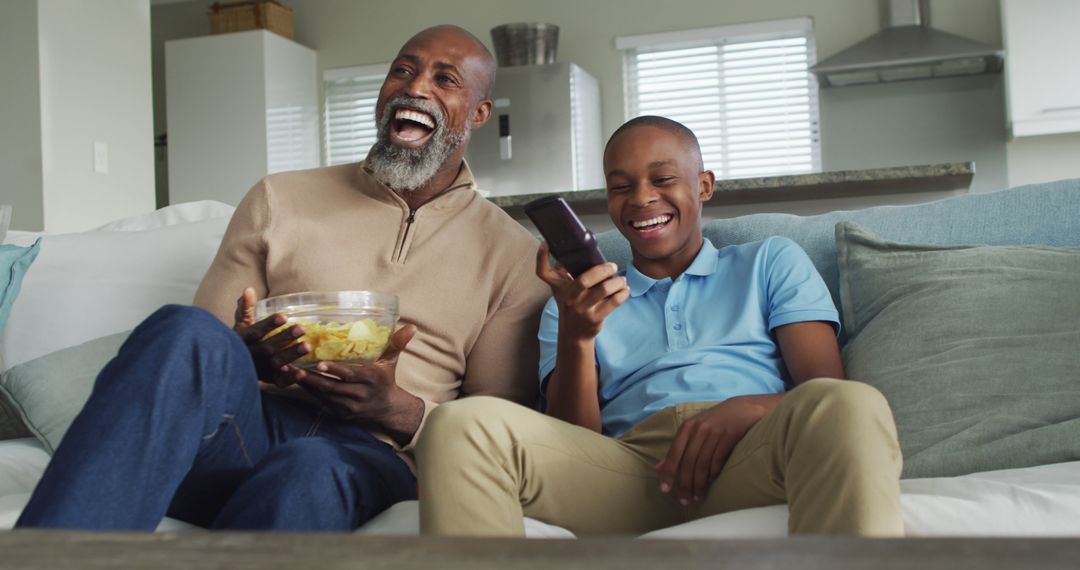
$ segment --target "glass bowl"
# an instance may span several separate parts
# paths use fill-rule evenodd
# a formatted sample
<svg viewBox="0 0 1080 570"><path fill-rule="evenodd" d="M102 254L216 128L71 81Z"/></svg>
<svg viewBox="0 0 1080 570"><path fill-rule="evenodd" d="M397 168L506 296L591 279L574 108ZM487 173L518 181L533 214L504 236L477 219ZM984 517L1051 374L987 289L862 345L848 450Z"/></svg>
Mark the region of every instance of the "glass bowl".
<svg viewBox="0 0 1080 570"><path fill-rule="evenodd" d="M320 361L328 361L367 364L376 360L385 349L398 321L398 299L396 295L371 291L338 291L334 292L306 292L283 295L260 300L255 307L255 320L259 321L275 313L282 313L288 320L287 324L271 332L271 336L294 324L304 326L305 334L293 343L308 342L312 351L292 363L297 367L310 368Z"/></svg>

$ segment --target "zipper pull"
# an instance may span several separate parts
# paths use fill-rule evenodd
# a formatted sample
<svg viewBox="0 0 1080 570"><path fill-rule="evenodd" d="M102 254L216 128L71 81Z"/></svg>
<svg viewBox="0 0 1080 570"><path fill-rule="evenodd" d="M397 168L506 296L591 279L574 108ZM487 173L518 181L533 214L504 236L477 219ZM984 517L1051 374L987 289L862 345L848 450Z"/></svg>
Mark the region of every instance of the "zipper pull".
<svg viewBox="0 0 1080 570"><path fill-rule="evenodd" d="M416 210L411 208L410 208L408 216L406 220L407 225L408 224L412 224L414 222L415 218Z"/></svg>

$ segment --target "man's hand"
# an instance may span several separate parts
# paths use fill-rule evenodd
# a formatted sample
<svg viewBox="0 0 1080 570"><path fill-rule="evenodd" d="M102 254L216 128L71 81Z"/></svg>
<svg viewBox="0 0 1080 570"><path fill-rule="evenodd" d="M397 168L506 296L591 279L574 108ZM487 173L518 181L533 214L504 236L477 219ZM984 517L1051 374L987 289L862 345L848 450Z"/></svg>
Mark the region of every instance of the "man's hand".
<svg viewBox="0 0 1080 570"><path fill-rule="evenodd" d="M396 367L400 354L416 333L417 329L412 325L406 325L391 335L386 349L376 361L367 365L329 362L319 362L314 371L290 367L293 379L321 402L329 412L339 419L354 422L369 422L382 426L400 445L410 441L418 428L423 416L424 402L396 384Z"/></svg>
<svg viewBox="0 0 1080 570"><path fill-rule="evenodd" d="M558 305L560 337L568 337L564 340L591 340L598 335L607 316L630 297L626 277L617 276L617 267L613 262L595 266L587 270L575 279L560 265L553 267L548 263L549 249L546 242L540 242L536 261L536 273L551 289Z"/></svg>
<svg viewBox="0 0 1080 570"><path fill-rule="evenodd" d="M258 322L254 318L254 308L257 301L255 289L249 287L244 289L237 303L234 328L249 349L260 380L283 387L293 383L288 373L288 364L311 351L311 347L306 343L291 344L304 334L303 326L295 325L284 330L269 338L265 338L270 332L286 324L287 320L281 313L272 315Z"/></svg>
<svg viewBox="0 0 1080 570"><path fill-rule="evenodd" d="M660 478L660 491L666 494L674 490L683 505L704 500L711 484L719 475L732 451L749 429L774 408L782 394L755 396L741 396L728 399L686 420L675 435L666 457L656 465Z"/></svg>

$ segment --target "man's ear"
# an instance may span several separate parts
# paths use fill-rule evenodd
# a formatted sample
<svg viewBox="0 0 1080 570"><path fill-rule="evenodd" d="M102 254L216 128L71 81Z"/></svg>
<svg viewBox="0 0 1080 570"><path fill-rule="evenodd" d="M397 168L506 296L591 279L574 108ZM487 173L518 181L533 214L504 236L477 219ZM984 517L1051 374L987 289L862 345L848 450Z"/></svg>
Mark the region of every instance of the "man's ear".
<svg viewBox="0 0 1080 570"><path fill-rule="evenodd" d="M479 102L474 112L472 123L473 129L476 129L484 125L490 117L492 106L492 101L486 99Z"/></svg>
<svg viewBox="0 0 1080 570"><path fill-rule="evenodd" d="M702 203L706 202L711 199L714 191L715 181L715 174L709 170L705 170L699 174L699 196Z"/></svg>

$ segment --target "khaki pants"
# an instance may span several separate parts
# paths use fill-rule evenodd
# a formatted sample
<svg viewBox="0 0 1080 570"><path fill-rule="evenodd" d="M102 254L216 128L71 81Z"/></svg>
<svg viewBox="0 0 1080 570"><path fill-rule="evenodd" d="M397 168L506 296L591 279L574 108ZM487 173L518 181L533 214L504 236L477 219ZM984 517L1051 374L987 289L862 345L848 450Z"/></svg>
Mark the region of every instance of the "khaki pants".
<svg viewBox="0 0 1080 570"><path fill-rule="evenodd" d="M904 534L899 501L900 454L893 417L883 396L871 386L853 381L815 379L789 392L771 414L755 424L737 445L703 501L683 507L674 494L662 495L654 465L664 457L681 422L713 405L706 402L669 407L643 420L616 440L497 398L475 397L444 404L432 412L417 450L421 504L421 529L424 534L463 536L522 536L523 515L566 528L579 535L638 534L719 513L788 502L790 533L898 536Z"/></svg>

